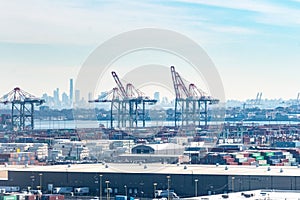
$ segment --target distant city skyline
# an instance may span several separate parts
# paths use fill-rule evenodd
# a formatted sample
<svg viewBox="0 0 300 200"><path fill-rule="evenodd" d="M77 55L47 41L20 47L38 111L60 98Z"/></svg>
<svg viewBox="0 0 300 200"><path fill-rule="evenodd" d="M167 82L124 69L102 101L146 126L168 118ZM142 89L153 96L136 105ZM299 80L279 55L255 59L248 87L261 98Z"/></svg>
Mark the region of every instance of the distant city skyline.
<svg viewBox="0 0 300 200"><path fill-rule="evenodd" d="M259 91L263 93L263 98L272 99L296 99L300 90L299 67L300 59L299 55L300 49L300 0L279 1L239 0L229 0L225 2L221 0L174 0L163 2L146 0L137 2L128 1L82 1L76 0L71 2L63 1L45 1L37 2L30 0L25 2L17 1L5 1L1 3L0 21L1 25L0 42L0 63L1 69L0 78L1 82L0 91L0 96L6 94L15 87L19 87L37 96L41 97L44 93L51 94L55 88L59 88L60 95L64 92L69 95L69 85L67 81L70 77L74 77L74 88L77 75L82 65L90 54L101 44L112 37L124 32L142 28L153 27L172 30L187 36L203 47L216 66L224 85L226 100L234 99L239 100L253 99ZM153 57L146 55L137 57L131 59L139 61L121 60L116 68L124 74L128 68L143 63L153 62L150 58L154 58L157 64L162 64L168 67L172 65L182 67L181 72L185 78L194 82L196 78L192 75L188 75L189 69L176 59L171 59L157 55ZM153 95L153 91L144 91L148 96ZM110 89L114 86L112 81L107 84ZM202 86L197 79L195 84Z"/></svg>
<svg viewBox="0 0 300 200"><path fill-rule="evenodd" d="M107 104L92 104L87 102L90 100L101 99L105 99L107 91L102 91L94 95L90 91L88 97L81 96L81 91L77 90L74 91L73 82L73 78L69 78L69 89L67 89L68 95L66 91L62 91L59 87L53 89L52 94L45 93L40 97L46 100L45 105L53 109L78 108L88 108L97 107L109 109L111 105ZM300 93L296 98L284 99L280 98L274 99L269 99L264 97L262 92L258 92L256 95L245 100L231 99L226 99L226 107L250 107L273 108L283 106L299 105L300 101ZM172 107L174 103L175 97L170 97L164 96L158 91L156 91L152 94L147 96L153 99L157 100L157 105L165 107Z"/></svg>
<svg viewBox="0 0 300 200"><path fill-rule="evenodd" d="M88 103L89 100L103 99L108 91L101 91L98 93L94 94L91 92L89 92L87 97L81 95L81 91L77 90L74 90L74 78L70 78L64 82L69 83L68 89L67 87L65 91L58 87L54 87L50 93L44 93L40 96L35 96L41 98L46 101L44 106L49 106L50 109L59 109L82 108L91 108L95 107L100 108L110 109L110 105L108 103L104 104L96 104ZM249 98L244 100L232 99L226 99L226 107L251 107L270 108L274 108L282 106L285 107L293 105L300 105L300 92L296 98L284 99L280 98L269 99L265 97L262 92L258 92L255 96L249 96ZM151 94L147 95L151 98L157 100L157 105L167 108L174 107L175 96L165 96L159 91L155 91ZM0 107L4 107L1 104ZM30 92L29 90L25 92Z"/></svg>
<svg viewBox="0 0 300 200"><path fill-rule="evenodd" d="M92 92L89 92L87 97L81 95L81 90L74 90L74 79L69 77L69 82L66 79L66 83L69 83L68 87L65 92L60 87L53 88L52 92L48 93L44 93L40 96L35 96L41 98L46 101L44 105L48 106L53 109L61 109L78 108L107 107L109 110L109 104L93 104L87 102L90 100L101 99L105 99L106 93L109 91L100 91L99 93L92 95ZM247 107L251 106L255 106L265 108L274 108L280 106L288 106L295 105L300 103L300 92L296 98L284 99L283 98L271 99L265 98L262 92L258 92L255 96L249 96L249 98L244 100L232 99L226 99L226 107L242 107L246 105ZM167 96L163 95L166 94L159 91L154 91L151 95L146 94L151 98L157 100L157 105L169 107L174 105L175 95ZM111 98L112 96L108 97Z"/></svg>

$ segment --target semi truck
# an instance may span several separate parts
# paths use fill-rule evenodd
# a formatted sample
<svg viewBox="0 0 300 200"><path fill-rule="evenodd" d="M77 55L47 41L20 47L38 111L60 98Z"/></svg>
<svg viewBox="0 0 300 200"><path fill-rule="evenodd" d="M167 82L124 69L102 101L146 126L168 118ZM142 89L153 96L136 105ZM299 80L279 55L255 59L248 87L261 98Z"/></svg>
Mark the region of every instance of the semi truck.
<svg viewBox="0 0 300 200"><path fill-rule="evenodd" d="M60 194L71 195L72 197L73 193L73 187L54 187L53 190L53 194Z"/></svg>
<svg viewBox="0 0 300 200"><path fill-rule="evenodd" d="M89 187L77 187L79 188L74 188L74 194L77 195L81 196L84 195L88 195L89 193Z"/></svg>

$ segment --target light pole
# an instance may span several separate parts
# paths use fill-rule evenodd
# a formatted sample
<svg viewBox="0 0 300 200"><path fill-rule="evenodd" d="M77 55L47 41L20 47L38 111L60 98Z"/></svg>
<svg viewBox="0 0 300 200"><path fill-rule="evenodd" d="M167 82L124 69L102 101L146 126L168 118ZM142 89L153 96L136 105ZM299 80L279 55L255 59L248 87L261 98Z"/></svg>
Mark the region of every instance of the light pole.
<svg viewBox="0 0 300 200"><path fill-rule="evenodd" d="M30 176L31 180L31 189L33 189L35 178L35 176Z"/></svg>
<svg viewBox="0 0 300 200"><path fill-rule="evenodd" d="M105 181L106 185L107 199L108 200L109 200L109 196L110 198L109 194L110 190L109 192L109 185L110 181L106 180L108 181Z"/></svg>
<svg viewBox="0 0 300 200"><path fill-rule="evenodd" d="M39 174L40 180L40 184L39 182L40 186L40 190L42 193L42 178L43 174L41 173Z"/></svg>
<svg viewBox="0 0 300 200"><path fill-rule="evenodd" d="M127 185L124 185L125 193L126 199L127 197Z"/></svg>
<svg viewBox="0 0 300 200"><path fill-rule="evenodd" d="M198 179L193 180L195 181L195 197L197 197L197 193L198 187L197 188Z"/></svg>
<svg viewBox="0 0 300 200"><path fill-rule="evenodd" d="M104 175L100 174L99 177L99 182L100 186L99 191L100 189L99 194L99 199L102 200L102 176Z"/></svg>
<svg viewBox="0 0 300 200"><path fill-rule="evenodd" d="M155 183L157 182L153 183L154 191L154 198L156 198L156 189L157 183Z"/></svg>
<svg viewBox="0 0 300 200"><path fill-rule="evenodd" d="M171 178L168 174L167 178L168 182L168 200L170 200L170 178Z"/></svg>
<svg viewBox="0 0 300 200"><path fill-rule="evenodd" d="M235 177L233 175L232 180L232 192L234 192L234 183Z"/></svg>

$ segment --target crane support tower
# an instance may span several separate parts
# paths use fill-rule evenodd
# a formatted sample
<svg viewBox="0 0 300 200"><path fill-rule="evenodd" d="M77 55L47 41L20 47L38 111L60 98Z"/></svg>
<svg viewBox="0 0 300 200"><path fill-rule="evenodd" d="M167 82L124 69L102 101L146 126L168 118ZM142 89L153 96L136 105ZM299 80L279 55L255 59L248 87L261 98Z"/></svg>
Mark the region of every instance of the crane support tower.
<svg viewBox="0 0 300 200"><path fill-rule="evenodd" d="M34 105L38 106L43 104L46 101L44 100L36 97L22 90L18 87L17 87L2 97L0 99L0 103L5 104L11 104L11 107L12 129L17 130L24 130L28 124L28 121L32 130L34 127Z"/></svg>
<svg viewBox="0 0 300 200"><path fill-rule="evenodd" d="M204 122L205 127L207 127L208 121L208 105L217 104L219 100L207 95L203 91L196 87L196 85L192 83L187 86L183 80L178 72L176 71L174 66L171 66L171 71L172 79L176 97L175 98L175 126L187 126L191 124L201 126L201 121L205 121Z"/></svg>
<svg viewBox="0 0 300 200"><path fill-rule="evenodd" d="M111 102L110 121L111 128L114 128L114 121L116 121L116 126L119 128L129 128L138 127L138 121L142 121L142 127L146 126L145 122L146 120L146 106L155 104L158 100L151 99L143 94L140 90L136 89L133 84L129 83L124 87L123 83L122 83L117 74L113 70L112 76L117 85L117 86L100 98L95 100L89 101L91 103L96 102L103 102L101 103Z"/></svg>
<svg viewBox="0 0 300 200"><path fill-rule="evenodd" d="M107 92L106 92L101 96L97 99L93 100L89 100L89 103L109 103L111 104L110 111L110 123L111 129L114 125L113 124L114 119L117 118L115 119L119 120L119 116L117 115L116 117L114 114L114 110L118 108L117 104L117 102L120 102L120 97L121 97L118 87L117 89L116 87L111 90ZM115 107L116 105L117 107Z"/></svg>

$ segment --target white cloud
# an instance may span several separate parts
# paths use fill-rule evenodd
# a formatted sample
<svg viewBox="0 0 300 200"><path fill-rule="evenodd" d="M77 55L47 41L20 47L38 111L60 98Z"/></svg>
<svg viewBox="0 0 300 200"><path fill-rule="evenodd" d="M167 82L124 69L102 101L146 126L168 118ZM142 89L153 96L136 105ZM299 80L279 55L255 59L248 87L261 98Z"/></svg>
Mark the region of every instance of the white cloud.
<svg viewBox="0 0 300 200"><path fill-rule="evenodd" d="M153 27L170 29L194 36L200 36L203 42L215 41L217 38L210 39L215 32L221 32L237 34L253 34L257 31L245 27L221 25L217 25L211 21L211 17L207 12L202 14L190 13L190 7L174 5L172 2L162 5L158 1L128 2L117 1L99 2L86 1L83 3L80 1L67 2L63 1L40 1L30 0L25 2L15 1L4 1L1 6L0 19L1 28L0 37L0 42L27 43L56 44L68 44L91 45L99 44L117 34L134 29L148 27ZM278 7L266 5L248 0L241 4L239 0L218 1L214 0L207 1L203 0L180 0L181 2L202 4L249 10L262 12L268 10L276 13L280 11ZM268 18L256 19L262 21Z"/></svg>
<svg viewBox="0 0 300 200"><path fill-rule="evenodd" d="M247 0L225 0L227 1L219 0L208 0L210 1L204 0L175 0L179 2L190 3L199 4L213 6L227 8L242 10L252 11L256 12L269 13L277 13L281 11L283 9L282 8L270 4L266 4L261 1Z"/></svg>
<svg viewBox="0 0 300 200"><path fill-rule="evenodd" d="M195 18L185 14L182 8L143 2L138 2L134 3L130 2L113 2L105 3L99 2L94 5L86 5L78 3L67 3L59 1L38 1L30 0L25 2L15 1L8 1L2 2L0 16L1 31L0 34L0 41L19 43L33 43L84 44L97 44L119 33L142 27L152 27L167 28L171 29L175 27L183 27L195 22ZM200 23L204 19L197 17L197 22Z"/></svg>
<svg viewBox="0 0 300 200"><path fill-rule="evenodd" d="M183 3L191 3L195 4L213 6L232 9L249 11L256 12L262 16L255 18L258 22L271 24L282 25L300 25L300 13L298 9L293 8L281 5L272 4L265 1L257 0L225 0L227 1L221 0L175 0ZM264 18L268 18L268 20L264 20Z"/></svg>
<svg viewBox="0 0 300 200"><path fill-rule="evenodd" d="M27 43L56 44L56 48L63 44L72 44L67 47L81 48L75 45L87 45L92 48L117 34L134 29L146 27L153 27L170 29L184 34L203 45L207 44L207 50L214 53L218 66L226 72L231 64L239 65L252 70L253 66L258 66L260 61L253 58L253 52L262 50L248 50L244 60L240 58L243 52L239 51L235 54L234 50L252 48L243 41L249 39L253 35L258 36L263 39L267 37L272 41L277 37L266 35L270 33L265 30L270 26L262 27L254 24L250 27L247 23L222 23L223 14L228 14L226 9L212 13L204 6L200 13L194 4L205 5L239 10L252 12L248 19L265 24L288 26L298 26L300 18L299 10L291 7L276 5L267 1L253 0L175 0L162 3L153 0L141 1L60 1L41 1L33 0L21 1L11 0L1 2L0 23L0 42ZM8 64L0 60L0 65L14 70L4 70L1 74L2 81L6 83L0 94L4 94L9 89L22 82L21 87L37 95L41 93L36 89L36 84L49 92L56 87L61 87L64 91L63 85L67 86L67 78L76 76L78 66L74 67L74 63L82 62L79 57L67 58L64 64L52 54L54 61L52 70L48 63L35 64L34 56L25 60L23 64L16 62L14 55L7 59ZM277 56L270 50L263 59L272 67L287 55ZM284 63L286 69L296 75L295 70L290 70L290 66L297 62L292 58L289 63ZM243 81L237 87L244 84L251 84L254 89L256 80L249 82ZM225 74L223 79L234 80L231 74ZM246 80L249 75L240 74L240 80ZM57 66L66 67L60 70L66 73L58 74ZM282 32L283 37L290 37L290 32ZM232 97L240 91L233 89ZM276 70L270 69L269 72L272 76ZM236 76L234 66L231 72ZM247 37L237 37L240 34ZM249 66L244 64L250 62ZM75 69L71 73L70 69ZM19 72L14 75L14 71ZM278 87L274 85L272 89ZM37 66L41 68L36 70ZM229 88L233 87L229 84Z"/></svg>

